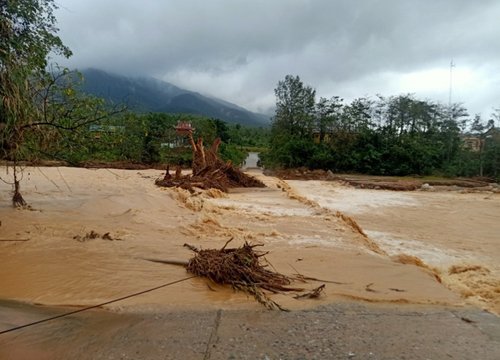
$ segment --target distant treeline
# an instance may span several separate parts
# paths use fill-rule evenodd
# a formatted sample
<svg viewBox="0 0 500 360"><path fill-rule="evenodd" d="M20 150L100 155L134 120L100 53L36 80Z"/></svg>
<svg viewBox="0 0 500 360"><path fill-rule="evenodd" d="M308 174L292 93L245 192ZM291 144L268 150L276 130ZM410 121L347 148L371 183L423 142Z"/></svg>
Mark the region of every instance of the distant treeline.
<svg viewBox="0 0 500 360"><path fill-rule="evenodd" d="M478 116L471 118L464 107L459 104L448 106L425 100L418 100L412 94L389 97L359 98L347 104L339 97L316 100L316 93L314 89L303 84L300 78L288 75L276 88L276 111L272 126L269 152L262 156L264 164L269 167L291 168L304 166L313 169L329 169L335 172L355 172L380 175L416 175L481 176L498 177L500 168L500 130L494 127L496 121L500 121L500 110L496 111L488 121L484 121Z"/></svg>

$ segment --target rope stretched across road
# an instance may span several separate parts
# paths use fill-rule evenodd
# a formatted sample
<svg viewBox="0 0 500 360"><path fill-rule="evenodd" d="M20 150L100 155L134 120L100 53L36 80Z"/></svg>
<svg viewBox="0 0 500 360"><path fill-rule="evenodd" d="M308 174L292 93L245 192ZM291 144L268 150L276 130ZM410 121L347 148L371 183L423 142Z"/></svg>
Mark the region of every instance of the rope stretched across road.
<svg viewBox="0 0 500 360"><path fill-rule="evenodd" d="M172 285L191 279L197 277L197 275L193 275L182 279L177 280L152 288L131 294L118 298L102 303L86 307L76 310L47 318L29 323L18 326L5 330L0 331L0 335L22 329L28 327L43 323L78 313L97 308L113 303L120 301L140 295L150 292Z"/></svg>

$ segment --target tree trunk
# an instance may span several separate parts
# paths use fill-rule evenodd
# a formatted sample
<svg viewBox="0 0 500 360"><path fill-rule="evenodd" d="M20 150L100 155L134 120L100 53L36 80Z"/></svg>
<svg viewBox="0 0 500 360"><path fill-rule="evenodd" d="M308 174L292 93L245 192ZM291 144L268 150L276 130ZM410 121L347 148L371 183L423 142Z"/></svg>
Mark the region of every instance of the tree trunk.
<svg viewBox="0 0 500 360"><path fill-rule="evenodd" d="M13 171L14 177L14 193L12 199L13 206L19 208L25 207L28 205L27 204L20 192L20 179L18 179L18 172L19 170L17 164L17 159L14 159Z"/></svg>

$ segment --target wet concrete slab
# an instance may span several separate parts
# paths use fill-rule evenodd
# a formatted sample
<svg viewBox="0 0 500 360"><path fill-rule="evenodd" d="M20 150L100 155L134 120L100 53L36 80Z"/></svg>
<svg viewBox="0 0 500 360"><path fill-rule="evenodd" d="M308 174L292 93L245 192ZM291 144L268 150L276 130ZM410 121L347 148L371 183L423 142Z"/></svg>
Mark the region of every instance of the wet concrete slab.
<svg viewBox="0 0 500 360"><path fill-rule="evenodd" d="M357 303L338 303L309 310L291 312L238 310L150 312L141 314L119 313L96 310L77 314L9 333L0 335L0 359L7 359L369 359L500 359L500 318L487 312L471 308L454 308L402 306L376 306ZM64 310L22 306L3 303L0 307L0 331L22 322L60 313Z"/></svg>

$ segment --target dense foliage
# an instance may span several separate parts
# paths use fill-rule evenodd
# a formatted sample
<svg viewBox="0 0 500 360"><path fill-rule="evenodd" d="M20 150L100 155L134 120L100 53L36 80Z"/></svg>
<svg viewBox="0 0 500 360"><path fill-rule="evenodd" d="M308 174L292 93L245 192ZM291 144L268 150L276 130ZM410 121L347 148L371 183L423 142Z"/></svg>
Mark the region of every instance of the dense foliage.
<svg viewBox="0 0 500 360"><path fill-rule="evenodd" d="M159 113L139 114L126 112L111 118L106 118L100 121L73 131L57 142L53 142L51 147L43 149L45 157L63 160L75 165L92 161L103 161L107 162L120 161L147 164L164 164L190 166L192 159L192 150L187 138L176 133L175 126L181 121L190 122L195 130L194 138L203 137L205 144L210 144L217 138L221 138L220 155L225 160L230 160L235 164L241 164L246 157L247 150L265 146L269 130L262 128L247 128L240 125L230 125L218 119L213 119L192 115Z"/></svg>
<svg viewBox="0 0 500 360"><path fill-rule="evenodd" d="M495 120L499 121L499 112L492 115L493 119L485 124L478 115L472 122L464 107L459 104L448 106L429 101L416 99L412 94L389 97L379 96L375 99L359 98L348 104L338 97L328 99L322 98L316 102L314 89L301 83L301 78L288 75L285 80L279 82L276 91L276 113L273 121L270 148L262 157L266 166L288 168L304 166L314 169L330 169L337 172L355 172L384 175L422 175L435 174L455 176L498 176L500 163L500 135L498 129L494 128ZM476 149L466 148L464 140L468 137L478 138L480 146Z"/></svg>

